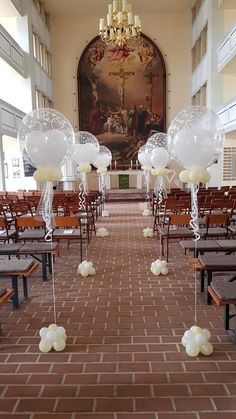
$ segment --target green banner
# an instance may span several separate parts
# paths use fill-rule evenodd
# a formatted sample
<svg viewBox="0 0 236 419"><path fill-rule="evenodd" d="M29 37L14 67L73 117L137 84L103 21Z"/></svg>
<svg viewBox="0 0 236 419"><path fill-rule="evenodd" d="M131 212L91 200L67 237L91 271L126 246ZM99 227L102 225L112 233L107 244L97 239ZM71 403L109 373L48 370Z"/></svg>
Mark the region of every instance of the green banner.
<svg viewBox="0 0 236 419"><path fill-rule="evenodd" d="M118 175L119 177L119 189L129 189L129 175L125 174Z"/></svg>

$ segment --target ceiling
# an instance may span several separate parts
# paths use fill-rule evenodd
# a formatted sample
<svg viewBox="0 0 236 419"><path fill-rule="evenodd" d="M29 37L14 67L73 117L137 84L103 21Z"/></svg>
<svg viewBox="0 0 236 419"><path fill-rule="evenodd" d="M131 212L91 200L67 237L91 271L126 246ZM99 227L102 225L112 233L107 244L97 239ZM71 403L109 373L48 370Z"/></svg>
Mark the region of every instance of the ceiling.
<svg viewBox="0 0 236 419"><path fill-rule="evenodd" d="M108 3L112 3L112 0L42 0L45 5L46 11L55 16L87 16L85 15L96 16L105 15L107 12ZM141 15L145 13L151 14L153 13L168 12L174 12L188 10L191 8L192 0L129 0L132 5L133 13Z"/></svg>

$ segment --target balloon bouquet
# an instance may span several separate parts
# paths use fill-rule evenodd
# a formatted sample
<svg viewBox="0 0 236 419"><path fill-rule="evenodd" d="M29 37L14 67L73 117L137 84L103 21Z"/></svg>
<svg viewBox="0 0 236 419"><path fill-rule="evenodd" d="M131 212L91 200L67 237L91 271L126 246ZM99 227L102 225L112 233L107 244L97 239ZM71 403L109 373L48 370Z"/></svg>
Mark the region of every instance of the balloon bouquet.
<svg viewBox="0 0 236 419"><path fill-rule="evenodd" d="M145 145L144 145L142 146L141 146L138 152L138 160L140 164L143 171L144 181L146 189L146 197L145 199L148 206L150 199L150 173L152 169L147 160L145 152ZM150 208L146 208L143 212L143 215L147 216L151 216L151 212ZM149 230L151 229L147 229L147 232L145 233L145 237L152 237L151 233Z"/></svg>
<svg viewBox="0 0 236 419"><path fill-rule="evenodd" d="M200 182L205 183L210 180L211 175L207 169L219 156L223 150L224 138L224 132L218 115L213 111L203 106L196 106L191 108L182 110L171 123L168 130L168 147L172 158L174 159L185 168L179 175L181 181L189 183L191 190L192 211L191 212L191 225L195 236L196 250L197 248L197 241L200 237L199 231L198 214L198 206L197 195ZM195 316L194 314L195 325L185 332L182 342L186 349L186 353L190 356L197 356L200 352L206 355L210 355L213 350L212 344L208 341L210 337L210 332L197 326L197 278L195 273Z"/></svg>
<svg viewBox="0 0 236 419"><path fill-rule="evenodd" d="M147 141L145 146L145 150L146 158L150 166L152 167L151 174L156 177L154 188L154 192L158 200L159 205L167 195L166 180L170 183L169 176L172 171L172 179L174 175L175 177L175 172L168 169L166 167L170 160L169 155L167 141L167 134L160 132L152 135Z"/></svg>
<svg viewBox="0 0 236 419"><path fill-rule="evenodd" d="M62 177L61 167L71 155L74 141L74 132L70 123L63 114L53 109L42 108L32 111L23 118L18 130L18 139L23 157L36 169L33 176L35 180L41 183L42 189L42 194L38 209L41 214L46 226L46 231L45 240L52 242L52 232L51 211L53 195L52 181L59 181ZM54 306L54 324L49 325L48 328L44 327L40 330L40 334L41 340L39 346L40 351L44 352L48 352L53 348L57 351L61 351L65 348L66 342L66 333L64 327L55 325L57 320L55 299L54 270L52 269L53 302Z"/></svg>
<svg viewBox="0 0 236 419"><path fill-rule="evenodd" d="M92 164L97 168L97 172L100 176L99 185L99 189L102 194L102 208L103 212L102 215L104 216L106 212L104 208L105 204L105 193L106 189L105 176L107 171L107 167L111 164L112 156L112 154L110 150L105 146L101 145L100 147L99 145L99 153L97 157L93 162Z"/></svg>
<svg viewBox="0 0 236 419"><path fill-rule="evenodd" d="M99 144L97 138L92 134L86 131L82 131L75 133L75 142L73 151L71 159L77 164L77 172L79 175L81 181L79 187L80 192L79 195L80 201L79 205L80 209L85 208L85 199L84 194L86 194L88 190L87 183L87 173L91 172L91 165L98 156L99 150Z"/></svg>

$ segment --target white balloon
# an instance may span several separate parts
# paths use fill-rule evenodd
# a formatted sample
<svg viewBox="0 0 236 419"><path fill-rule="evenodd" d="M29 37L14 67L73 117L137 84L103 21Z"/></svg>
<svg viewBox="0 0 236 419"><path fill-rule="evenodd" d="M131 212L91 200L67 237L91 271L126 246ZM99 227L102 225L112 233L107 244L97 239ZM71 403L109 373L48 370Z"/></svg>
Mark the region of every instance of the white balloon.
<svg viewBox="0 0 236 419"><path fill-rule="evenodd" d="M72 160L74 160L77 164L86 163L92 163L96 158L98 154L98 150L96 146L92 144L87 144L75 144L74 146L74 150L72 156Z"/></svg>
<svg viewBox="0 0 236 419"><path fill-rule="evenodd" d="M139 163L143 166L149 166L148 159L147 161L145 150L145 145L144 145L139 149L138 154L138 159Z"/></svg>
<svg viewBox="0 0 236 419"><path fill-rule="evenodd" d="M51 108L40 108L32 111L24 117L19 126L17 136L22 154L25 160L36 168L45 167L57 167L63 165L71 155L73 145L75 140L74 131L68 119L61 113Z"/></svg>
<svg viewBox="0 0 236 419"><path fill-rule="evenodd" d="M184 334L185 340L186 338L188 342L189 342L193 340L195 335L191 330L187 330L187 332L186 330Z"/></svg>
<svg viewBox="0 0 236 419"><path fill-rule="evenodd" d="M60 166L67 152L68 148L67 138L65 134L61 131L57 129L52 129L44 133L33 131L26 136L25 149L30 159L36 167L49 166Z"/></svg>
<svg viewBox="0 0 236 419"><path fill-rule="evenodd" d="M170 125L168 129L168 149L173 159L188 169L200 168L204 169L211 165L219 156L223 149L224 137L224 131L219 116L214 111L203 106L193 106L193 107L180 111Z"/></svg>
<svg viewBox="0 0 236 419"><path fill-rule="evenodd" d="M200 346L192 342L189 342L186 346L186 351L187 355L190 355L188 356L193 357L198 356L200 348L198 347Z"/></svg>
<svg viewBox="0 0 236 419"><path fill-rule="evenodd" d="M41 352L45 353L49 352L52 348L52 342L47 340L48 339L42 339L39 344L39 348Z"/></svg>
<svg viewBox="0 0 236 419"><path fill-rule="evenodd" d="M54 324L50 324L48 327L49 330L57 330L57 326L54 322Z"/></svg>
<svg viewBox="0 0 236 419"><path fill-rule="evenodd" d="M197 333L199 334L196 334L195 338L195 342L199 345L200 345L200 346L205 344L205 342L206 344L208 340L205 335L206 334L201 333Z"/></svg>
<svg viewBox="0 0 236 419"><path fill-rule="evenodd" d="M153 167L166 167L169 161L169 154L167 150L163 147L157 147L153 149L150 156L150 161Z"/></svg>
<svg viewBox="0 0 236 419"><path fill-rule="evenodd" d="M167 267L163 267L162 269L161 267L161 274L163 275L167 275L169 273L169 269Z"/></svg>
<svg viewBox="0 0 236 419"><path fill-rule="evenodd" d="M206 338L208 341L211 337L211 334L209 330L205 329L202 329L202 332L201 332Z"/></svg>
<svg viewBox="0 0 236 419"><path fill-rule="evenodd" d="M111 162L112 158L112 154L109 149L105 146L100 146L99 149L99 154L95 160L91 163L97 168L107 168Z"/></svg>
<svg viewBox="0 0 236 419"><path fill-rule="evenodd" d="M213 351L213 344L212 346L211 342L206 342L206 343L200 346L200 350L202 354L206 356L210 355Z"/></svg>
<svg viewBox="0 0 236 419"><path fill-rule="evenodd" d="M58 340L57 338L54 342L53 340L53 345L52 345L56 352L57 351L61 351L65 349L66 345L66 343L64 339L60 338Z"/></svg>
<svg viewBox="0 0 236 419"><path fill-rule="evenodd" d="M52 341L56 340L57 336L57 334L55 330L49 330L46 335L46 339L51 342L54 342Z"/></svg>
<svg viewBox="0 0 236 419"><path fill-rule="evenodd" d="M190 330L191 331L195 334L199 333L203 330L198 326L195 325L191 327Z"/></svg>
<svg viewBox="0 0 236 419"><path fill-rule="evenodd" d="M44 338L46 335L48 331L48 328L44 327L40 329L39 334L41 338Z"/></svg>
<svg viewBox="0 0 236 419"><path fill-rule="evenodd" d="M212 164L214 160L215 145L213 140L211 131L204 130L199 128L197 129L189 129L185 129L176 134L175 145L175 151L177 160L181 162L184 167L188 169L188 168L197 167L205 168Z"/></svg>
<svg viewBox="0 0 236 419"><path fill-rule="evenodd" d="M73 149L72 158L77 164L90 163L92 163L97 157L99 153L99 144L96 137L92 134L86 131L80 131L76 133L75 134L75 144Z"/></svg>

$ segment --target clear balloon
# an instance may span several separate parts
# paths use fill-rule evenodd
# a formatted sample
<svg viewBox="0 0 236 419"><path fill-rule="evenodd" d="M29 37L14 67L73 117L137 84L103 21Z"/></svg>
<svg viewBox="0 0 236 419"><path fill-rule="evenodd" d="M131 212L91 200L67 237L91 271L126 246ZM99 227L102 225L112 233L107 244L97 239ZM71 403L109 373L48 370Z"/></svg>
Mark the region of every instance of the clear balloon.
<svg viewBox="0 0 236 419"><path fill-rule="evenodd" d="M154 160L155 159L154 154L154 150L157 150L157 148L161 148L166 150L165 156L169 154L167 148L167 134L165 133L159 132L154 134L147 140L145 148L146 158L148 162L148 165L154 165L151 158L153 156ZM157 153L155 153L155 156L157 156ZM159 164L155 166L159 166Z"/></svg>
<svg viewBox="0 0 236 419"><path fill-rule="evenodd" d="M225 137L223 128L220 120L217 114L213 111L203 106L196 106L191 108L182 110L171 123L168 130L168 148L172 158L187 169L198 168L207 168L217 159L223 150L224 138Z"/></svg>
<svg viewBox="0 0 236 419"><path fill-rule="evenodd" d="M96 168L106 168L110 165L112 158L112 154L110 150L105 146L103 146L103 145L99 147L99 153L97 157L92 163Z"/></svg>
<svg viewBox="0 0 236 419"><path fill-rule="evenodd" d="M62 113L50 108L41 108L32 111L23 118L18 130L18 139L22 153L26 158L29 163L38 168L41 167L58 167L64 164L71 155L74 141L74 131L69 121Z"/></svg>
<svg viewBox="0 0 236 419"><path fill-rule="evenodd" d="M143 166L148 166L149 164L146 157L145 149L145 145L144 145L142 146L141 146L138 152L138 160L142 167Z"/></svg>
<svg viewBox="0 0 236 419"><path fill-rule="evenodd" d="M151 151L150 158L151 165L155 167L166 167L169 161L169 154L165 147L156 147Z"/></svg>
<svg viewBox="0 0 236 419"><path fill-rule="evenodd" d="M80 131L80 132L75 133L75 143L72 156L72 160L74 161L78 164L89 163L89 164L94 162L98 156L99 152L99 144L97 138L92 134L88 132L84 131Z"/></svg>

